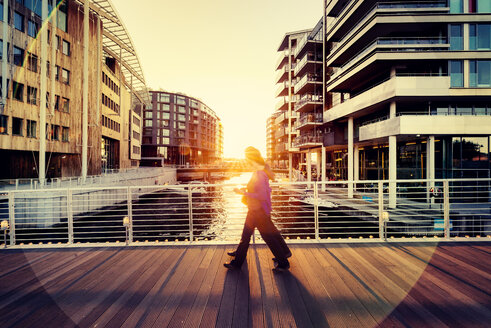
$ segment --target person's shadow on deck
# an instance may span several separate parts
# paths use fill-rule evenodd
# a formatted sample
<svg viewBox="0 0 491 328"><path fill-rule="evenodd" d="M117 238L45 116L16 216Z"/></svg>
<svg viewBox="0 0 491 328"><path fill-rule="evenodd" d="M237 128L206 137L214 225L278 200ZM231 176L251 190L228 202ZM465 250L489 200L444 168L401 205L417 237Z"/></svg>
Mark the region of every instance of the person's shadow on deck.
<svg viewBox="0 0 491 328"><path fill-rule="evenodd" d="M270 267L263 268L265 262L260 260L260 255L256 246L251 245L248 256L251 257L243 265L241 270L228 270L225 277L221 304L216 326L225 326L229 327L246 326L252 327L259 326L271 327L276 326L321 327L329 327L324 314L317 301L314 297L296 276L294 270L276 273L271 271ZM256 262L249 268L251 261ZM249 272L251 269L256 272Z"/></svg>

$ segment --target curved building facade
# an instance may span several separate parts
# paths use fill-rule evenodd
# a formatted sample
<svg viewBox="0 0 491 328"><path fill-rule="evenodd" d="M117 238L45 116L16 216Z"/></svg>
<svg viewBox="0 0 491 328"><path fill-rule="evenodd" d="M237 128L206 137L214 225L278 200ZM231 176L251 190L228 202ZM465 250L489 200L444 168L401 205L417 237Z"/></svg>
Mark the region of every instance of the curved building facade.
<svg viewBox="0 0 491 328"><path fill-rule="evenodd" d="M217 114L200 100L181 94L162 91L150 91L151 107L147 107L144 111L142 146L142 165L149 166L174 165L188 165L211 164L223 159L223 126Z"/></svg>

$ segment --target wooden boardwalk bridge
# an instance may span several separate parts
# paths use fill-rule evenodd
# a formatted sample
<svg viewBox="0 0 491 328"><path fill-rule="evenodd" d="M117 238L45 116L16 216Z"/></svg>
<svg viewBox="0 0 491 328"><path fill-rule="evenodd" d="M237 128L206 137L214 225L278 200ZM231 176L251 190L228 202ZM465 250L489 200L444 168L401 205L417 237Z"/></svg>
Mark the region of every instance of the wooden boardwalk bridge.
<svg viewBox="0 0 491 328"><path fill-rule="evenodd" d="M191 245L158 246L13 249L0 251L0 327L377 327L486 327L491 321L491 242L395 243L378 243L323 244L317 243L292 245L291 271L284 273L272 273L271 252L263 245L253 245L249 250L248 258L241 271L228 271L221 264L229 259L225 251L231 248L222 245L208 246Z"/></svg>

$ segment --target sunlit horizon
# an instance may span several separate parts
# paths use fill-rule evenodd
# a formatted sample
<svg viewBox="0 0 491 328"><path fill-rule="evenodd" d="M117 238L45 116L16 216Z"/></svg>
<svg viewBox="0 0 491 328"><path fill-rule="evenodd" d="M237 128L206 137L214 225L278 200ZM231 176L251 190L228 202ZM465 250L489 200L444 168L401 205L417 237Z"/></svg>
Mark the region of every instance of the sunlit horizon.
<svg viewBox="0 0 491 328"><path fill-rule="evenodd" d="M223 0L205 1L160 1L152 0L141 2L113 0L114 6L121 17L133 41L143 68L148 87L156 90L160 88L172 92L182 92L189 96L198 98L214 110L223 122L224 130L224 158L242 158L246 147L253 146L260 150L262 155L266 158L266 120L273 112L276 104L274 79L278 45L285 33L313 27L322 15L322 1L318 0L299 1L289 0L234 2Z"/></svg>

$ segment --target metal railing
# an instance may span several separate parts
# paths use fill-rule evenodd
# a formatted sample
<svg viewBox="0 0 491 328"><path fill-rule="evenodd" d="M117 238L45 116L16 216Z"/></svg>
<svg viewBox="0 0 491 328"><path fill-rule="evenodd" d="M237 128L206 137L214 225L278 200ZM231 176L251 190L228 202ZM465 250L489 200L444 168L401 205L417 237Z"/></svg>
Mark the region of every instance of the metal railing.
<svg viewBox="0 0 491 328"><path fill-rule="evenodd" d="M244 185L194 183L183 185L57 189L49 191L10 191L0 197L0 217L7 241L4 247L46 244L53 245L107 243L131 244L146 243L187 242L236 243L240 237L247 209L233 189ZM374 239L378 241L390 239L455 240L461 238L482 240L491 238L491 179L437 179L431 180L294 182L290 183L272 183L272 218L286 239L308 239L318 241L360 239Z"/></svg>

